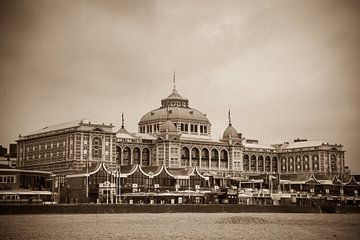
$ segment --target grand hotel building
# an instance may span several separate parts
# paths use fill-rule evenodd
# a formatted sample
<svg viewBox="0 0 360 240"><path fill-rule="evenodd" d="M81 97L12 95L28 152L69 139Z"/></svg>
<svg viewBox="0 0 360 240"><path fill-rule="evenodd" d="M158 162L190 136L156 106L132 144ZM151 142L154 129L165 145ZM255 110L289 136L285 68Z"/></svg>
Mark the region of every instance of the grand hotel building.
<svg viewBox="0 0 360 240"><path fill-rule="evenodd" d="M138 133L132 133L125 130L123 118L121 128L115 133L113 124L95 124L87 120L75 121L43 128L30 134L19 135L18 144L18 168L49 171L59 175L80 172L85 168L101 162L113 169L117 169L121 165L160 166L175 169L195 167L202 174L206 174L210 176L237 176L250 174L273 173L293 173L340 174L344 173L344 151L342 145L328 143L321 141L310 141L297 139L290 143L286 142L282 144L259 144L257 140L245 139L234 127L231 122L230 112L228 126L225 130L221 139L212 139L211 134L212 126L207 116L198 110L190 107L189 100L179 95L174 85L172 93L167 97L161 100L161 106L143 115L138 124Z"/></svg>

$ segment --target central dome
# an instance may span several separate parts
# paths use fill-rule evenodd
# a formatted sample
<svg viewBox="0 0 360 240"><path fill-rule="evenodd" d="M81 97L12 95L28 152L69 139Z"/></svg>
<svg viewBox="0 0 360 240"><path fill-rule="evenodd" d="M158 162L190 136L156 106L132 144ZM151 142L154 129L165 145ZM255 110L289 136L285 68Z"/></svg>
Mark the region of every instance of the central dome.
<svg viewBox="0 0 360 240"><path fill-rule="evenodd" d="M186 121L194 121L204 123L209 123L209 121L205 115L199 111L195 109L190 108L172 107L168 107L166 108L161 108L153 110L144 115L141 119L139 123L139 124L150 123L152 122L162 120L160 121L165 121L169 119L173 121L177 120Z"/></svg>
<svg viewBox="0 0 360 240"><path fill-rule="evenodd" d="M168 97L161 100L161 107L160 107L149 112L142 116L139 122L139 133L155 133L160 131L162 125L168 120L172 122L178 130L180 132L184 134L201 135L210 135L210 128L211 124L205 114L201 113L199 110L189 107L189 100L181 96L177 91L174 86L172 93Z"/></svg>
<svg viewBox="0 0 360 240"><path fill-rule="evenodd" d="M157 109L151 111L145 114L140 120L139 125L142 124L150 123L158 121L162 121L171 120L174 122L179 121L194 121L199 123L203 123L210 124L209 120L207 119L206 115L195 109L189 107L189 103L188 99L184 98L179 94L177 92L175 88L174 88L172 93L166 98L161 100L161 107Z"/></svg>

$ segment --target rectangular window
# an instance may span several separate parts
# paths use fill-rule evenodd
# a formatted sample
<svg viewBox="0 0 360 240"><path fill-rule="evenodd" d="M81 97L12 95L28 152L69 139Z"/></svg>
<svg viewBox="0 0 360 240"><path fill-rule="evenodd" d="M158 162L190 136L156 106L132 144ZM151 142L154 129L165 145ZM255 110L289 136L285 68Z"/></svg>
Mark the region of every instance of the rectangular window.
<svg viewBox="0 0 360 240"><path fill-rule="evenodd" d="M0 183L16 183L16 176L12 175L2 175L4 176L0 176Z"/></svg>

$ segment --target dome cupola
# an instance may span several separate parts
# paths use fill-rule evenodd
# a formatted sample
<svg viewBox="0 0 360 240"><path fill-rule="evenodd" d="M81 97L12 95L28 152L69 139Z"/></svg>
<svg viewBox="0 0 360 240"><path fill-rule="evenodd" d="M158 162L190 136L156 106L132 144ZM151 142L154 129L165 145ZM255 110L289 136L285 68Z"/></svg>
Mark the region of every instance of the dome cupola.
<svg viewBox="0 0 360 240"><path fill-rule="evenodd" d="M222 140L224 141L228 141L230 139L240 139L239 135L235 128L232 126L231 119L231 114L229 109L229 116L228 114L229 123L228 127L225 130L223 134L223 136Z"/></svg>
<svg viewBox="0 0 360 240"><path fill-rule="evenodd" d="M167 97L161 100L161 106L158 108L150 111L142 116L138 124L140 133L156 134L160 132L163 125L169 120L181 134L196 135L203 137L209 137L211 133L211 124L208 119L207 116L198 110L193 108L189 106L189 100L181 96L178 92L176 88L175 81L175 72L174 72L172 93Z"/></svg>

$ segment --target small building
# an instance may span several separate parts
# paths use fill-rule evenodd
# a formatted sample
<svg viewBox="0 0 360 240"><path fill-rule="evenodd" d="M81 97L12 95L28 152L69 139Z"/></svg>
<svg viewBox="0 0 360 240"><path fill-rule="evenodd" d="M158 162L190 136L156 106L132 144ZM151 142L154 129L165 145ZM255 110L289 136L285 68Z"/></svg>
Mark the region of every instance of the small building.
<svg viewBox="0 0 360 240"><path fill-rule="evenodd" d="M52 180L53 174L49 172L33 170L26 170L6 168L0 168L0 200L1 204L19 204L40 203L44 201L52 201L53 196L51 191L52 189Z"/></svg>

